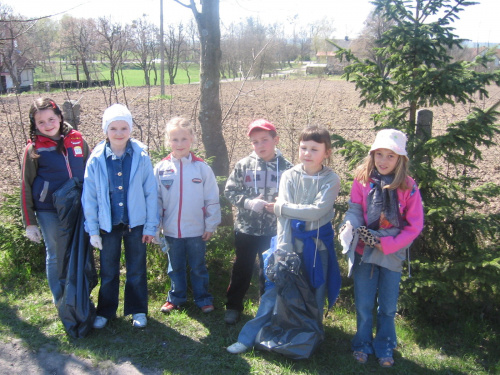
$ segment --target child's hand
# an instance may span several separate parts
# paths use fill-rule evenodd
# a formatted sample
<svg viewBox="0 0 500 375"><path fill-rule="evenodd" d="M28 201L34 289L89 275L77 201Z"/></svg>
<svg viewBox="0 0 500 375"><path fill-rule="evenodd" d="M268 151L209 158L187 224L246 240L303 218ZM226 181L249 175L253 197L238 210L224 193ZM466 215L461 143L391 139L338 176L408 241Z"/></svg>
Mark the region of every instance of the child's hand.
<svg viewBox="0 0 500 375"><path fill-rule="evenodd" d="M203 241L207 241L211 238L212 234L212 232L204 232L203 236L202 234L202 239Z"/></svg>
<svg viewBox="0 0 500 375"><path fill-rule="evenodd" d="M380 245L380 239L372 234L366 227L367 226L360 226L357 230L360 239L368 246L377 248L376 245ZM380 249L381 251L381 246Z"/></svg>
<svg viewBox="0 0 500 375"><path fill-rule="evenodd" d="M250 199L245 200L244 204L244 208L258 213L262 213L264 209L264 208L268 203L268 202L260 198L262 197L261 195L258 197L250 200Z"/></svg>
<svg viewBox="0 0 500 375"><path fill-rule="evenodd" d="M150 244L154 238L154 236L152 235L143 235L142 238L142 243Z"/></svg>
<svg viewBox="0 0 500 375"><path fill-rule="evenodd" d="M90 238L90 242L92 246L99 249L100 250L102 250L102 238L98 235L91 235Z"/></svg>
<svg viewBox="0 0 500 375"><path fill-rule="evenodd" d="M348 252L349 250L350 245L353 239L353 227L350 221L349 220L340 228L339 235L339 239L343 248L343 252L344 254Z"/></svg>
<svg viewBox="0 0 500 375"><path fill-rule="evenodd" d="M274 214L274 203L269 203L264 206L265 210L269 213Z"/></svg>
<svg viewBox="0 0 500 375"><path fill-rule="evenodd" d="M26 228L26 237L32 241L38 243L40 243L42 238L42 236L39 229L36 225L28 225Z"/></svg>

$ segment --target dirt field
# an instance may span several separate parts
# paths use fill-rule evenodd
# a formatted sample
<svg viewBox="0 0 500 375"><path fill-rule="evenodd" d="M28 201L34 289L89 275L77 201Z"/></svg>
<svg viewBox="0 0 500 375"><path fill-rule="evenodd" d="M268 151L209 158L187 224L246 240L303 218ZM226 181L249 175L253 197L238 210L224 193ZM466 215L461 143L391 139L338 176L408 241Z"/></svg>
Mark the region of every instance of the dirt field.
<svg viewBox="0 0 500 375"><path fill-rule="evenodd" d="M297 162L296 141L299 130L309 124L319 124L344 137L369 143L374 139L373 122L369 116L378 111L378 106L358 107L359 97L352 84L341 80L307 79L296 80L292 79L251 82L226 82L221 85L221 101L223 109L224 129L227 146L230 152L231 166L250 150L245 131L247 124L257 118L264 117L275 124L281 137L279 148L293 162ZM199 94L199 84L170 86L165 89L171 100L153 99L160 94L159 88L148 89L144 87L128 88L115 92L100 89L64 92L50 95L60 106L66 99L77 100L81 107L81 123L78 129L83 133L91 147L104 138L101 128L101 117L104 109L110 104L118 101L129 105L136 124L132 135L147 144L154 152L161 148L165 124L171 117L179 115L193 119L197 118ZM46 93L28 93L21 96L0 97L0 156L2 160L0 167L0 194L11 191L19 182L21 156L28 133L29 122L27 114L32 100ZM472 106L457 105L434 109L434 134L441 133L448 123L464 119L470 111ZM479 175L482 181L500 182L500 147L496 146L484 153L484 161L480 163ZM490 99L476 102L476 106L485 109L500 99L500 89L492 87L490 91ZM341 157L333 155L331 163L334 170L342 177L346 171L346 166ZM492 209L499 210L500 206L496 204ZM197 147L202 148L201 141Z"/></svg>

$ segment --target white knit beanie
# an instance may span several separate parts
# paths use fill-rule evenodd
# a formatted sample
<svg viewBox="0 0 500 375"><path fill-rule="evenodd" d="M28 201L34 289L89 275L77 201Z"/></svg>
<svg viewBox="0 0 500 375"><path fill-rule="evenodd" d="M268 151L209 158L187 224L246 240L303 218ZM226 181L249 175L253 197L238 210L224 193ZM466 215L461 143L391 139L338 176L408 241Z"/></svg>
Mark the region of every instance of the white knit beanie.
<svg viewBox="0 0 500 375"><path fill-rule="evenodd" d="M405 134L398 130L392 129L383 129L377 133L375 140L370 149L370 153L375 150L380 149L388 149L399 155L407 156L406 147L407 138Z"/></svg>
<svg viewBox="0 0 500 375"><path fill-rule="evenodd" d="M127 108L127 107L121 104L113 104L105 110L103 115L102 122L102 127L104 134L107 134L107 130L110 124L114 121L118 121L122 120L127 122L129 126L131 132L132 132L133 126L132 114Z"/></svg>

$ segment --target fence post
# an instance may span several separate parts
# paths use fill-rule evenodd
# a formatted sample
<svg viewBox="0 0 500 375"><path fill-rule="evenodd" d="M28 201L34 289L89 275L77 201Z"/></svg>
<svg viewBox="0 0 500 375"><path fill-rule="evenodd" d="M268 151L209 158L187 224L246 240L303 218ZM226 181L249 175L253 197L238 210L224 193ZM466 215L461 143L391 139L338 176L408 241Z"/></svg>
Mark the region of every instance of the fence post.
<svg viewBox="0 0 500 375"><path fill-rule="evenodd" d="M75 130L77 130L80 123L80 104L76 102L78 101L72 100L66 100L63 105L63 112L64 120L70 124Z"/></svg>
<svg viewBox="0 0 500 375"><path fill-rule="evenodd" d="M418 147L424 143L432 137L432 132L433 112L426 109L422 109L417 112L416 137L418 141L419 146ZM422 156L422 162L428 162L429 160L428 156Z"/></svg>
<svg viewBox="0 0 500 375"><path fill-rule="evenodd" d="M418 110L417 114L416 135L418 139L424 142L428 140L432 137L432 132L433 112L428 109Z"/></svg>

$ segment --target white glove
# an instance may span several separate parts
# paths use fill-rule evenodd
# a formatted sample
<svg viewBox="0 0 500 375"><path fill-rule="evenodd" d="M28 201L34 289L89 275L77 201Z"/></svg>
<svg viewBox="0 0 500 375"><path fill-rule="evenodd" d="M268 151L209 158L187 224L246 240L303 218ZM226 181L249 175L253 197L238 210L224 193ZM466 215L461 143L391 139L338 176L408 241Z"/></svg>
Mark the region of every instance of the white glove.
<svg viewBox="0 0 500 375"><path fill-rule="evenodd" d="M28 239L34 242L39 243L41 242L42 236L39 229L36 225L28 225L26 228L26 232L25 234Z"/></svg>
<svg viewBox="0 0 500 375"><path fill-rule="evenodd" d="M343 254L347 253L349 250L350 245L353 239L353 227L350 221L348 220L345 224L341 230L339 234L339 239L341 244L343 248Z"/></svg>
<svg viewBox="0 0 500 375"><path fill-rule="evenodd" d="M262 213L264 209L264 208L268 203L268 202L262 199L260 199L261 196L258 197L250 200L251 199L246 199L244 203L244 208L258 213Z"/></svg>
<svg viewBox="0 0 500 375"><path fill-rule="evenodd" d="M98 235L91 235L90 238L90 242L92 246L99 249L100 250L102 250L102 240L100 236Z"/></svg>

